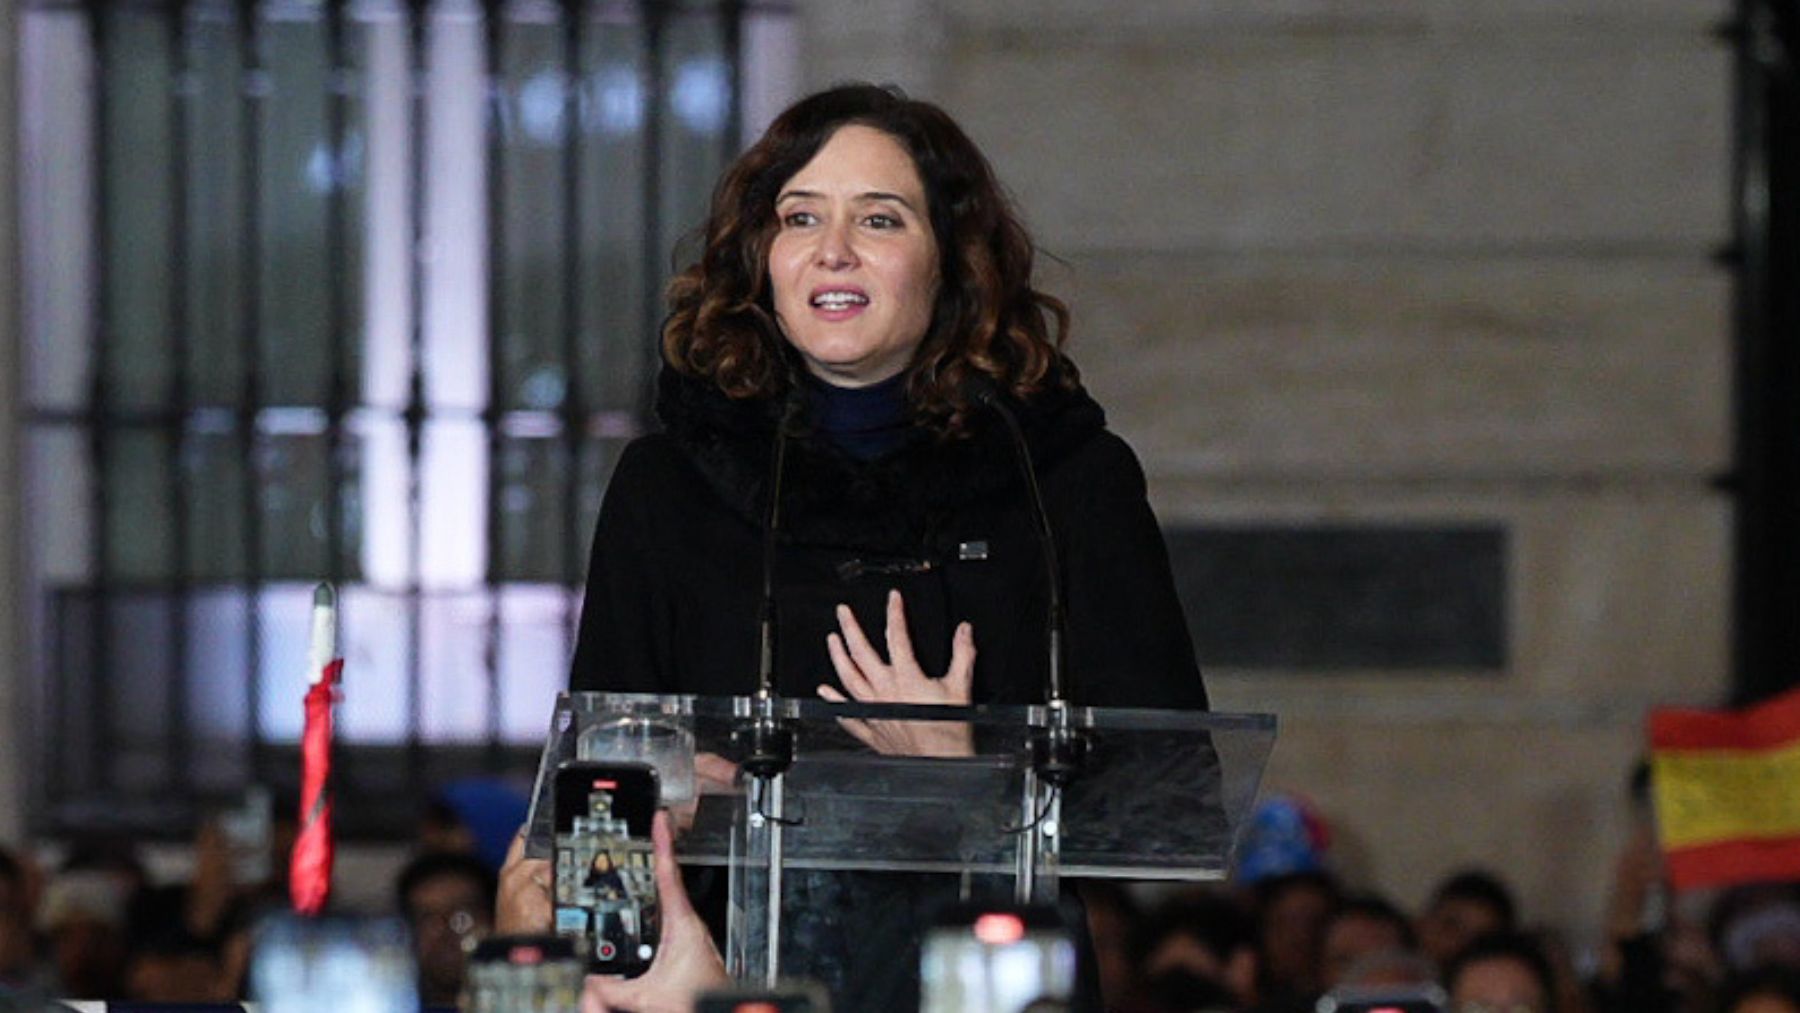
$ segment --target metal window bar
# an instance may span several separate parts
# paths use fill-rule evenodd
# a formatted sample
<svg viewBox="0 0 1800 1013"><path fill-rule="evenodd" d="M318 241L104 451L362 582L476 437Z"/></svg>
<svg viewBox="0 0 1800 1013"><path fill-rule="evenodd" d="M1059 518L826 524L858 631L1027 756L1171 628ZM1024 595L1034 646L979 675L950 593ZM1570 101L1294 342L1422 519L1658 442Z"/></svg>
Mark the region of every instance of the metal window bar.
<svg viewBox="0 0 1800 1013"><path fill-rule="evenodd" d="M247 681L245 727L249 741L250 775L253 783L269 783L273 759L262 731L263 694L262 690L263 646L261 611L264 528L257 498L260 485L256 469L261 457L260 415L264 392L261 342L263 262L261 192L262 101L267 89L260 0L247 0L239 8L241 153L241 249L245 265L241 280L241 355L245 370L236 432L246 481L242 499L244 628Z"/></svg>
<svg viewBox="0 0 1800 1013"><path fill-rule="evenodd" d="M110 380L112 302L109 283L110 251L105 226L110 210L103 167L110 161L107 125L109 102L101 77L113 50L104 12L97 2L85 8L95 73L91 115L91 142L96 173L92 193L94 230L92 344L88 438L93 463L90 519L95 583L94 675L90 688L94 746L91 756L112 757L117 751L111 735L114 724L108 675L115 667L111 614L111 544L106 520L111 503L105 474L111 457L112 426L107 422L111 408ZM78 790L94 791L99 785L78 782ZM65 757L66 769L79 769L70 757Z"/></svg>
<svg viewBox="0 0 1800 1013"><path fill-rule="evenodd" d="M353 170L348 151L348 110L354 72L347 55L345 24L347 13L346 0L325 0L325 63L328 82L326 100L327 145L332 183L326 188L325 243L328 267L327 306L328 368L326 402L325 556L328 580L341 585L345 578L345 523L343 504L347 470L345 428L350 402L350 280L347 262L349 243L349 181Z"/></svg>
<svg viewBox="0 0 1800 1013"><path fill-rule="evenodd" d="M667 86L663 72L664 31L663 6L653 0L642 0L640 10L646 47L645 72L647 79L645 90L643 140L645 154L642 185L642 267L646 281L642 324L643 332L656 340L663 313L660 297L661 258L667 255L662 240L660 151L664 148L662 109L664 105L660 98ZM640 402L647 405L654 404L655 382L654 370L647 370L640 384Z"/></svg>
<svg viewBox="0 0 1800 1013"><path fill-rule="evenodd" d="M166 631L167 652L159 664L160 787L153 808L177 815L137 830L182 833L198 801L193 669L199 595L234 588L242 608L244 778L253 783L291 785L292 747L274 740L265 718L265 605L270 581L292 578L262 498L272 454L291 435L271 426L273 360L266 330L275 280L267 173L280 168L269 143L277 69L270 63L272 0L87 0L79 5L94 59L88 148L93 163L90 373L84 408L32 411L28 423L84 428L93 466L89 496L90 583L51 602L58 633L43 655L53 669L42 692L56 722L81 719L85 735L49 735L51 829L76 830L120 791L121 746L143 734L144 722L118 711L127 611L149 605ZM422 584L423 466L427 429L446 412L429 402L424 281L434 5L428 0L402 0L409 77L406 209L413 250L407 275L410 363L405 406L396 415L405 433L407 545L403 597L404 786L415 789L433 772L498 768L523 754L506 748L503 726L504 596L520 580L562 584L561 633L565 656L572 645L591 518L583 517L588 464L604 468L614 446L637 432L653 386L662 286L669 260L665 182L671 18L716 17L728 89L720 164L739 144L742 103L741 19L757 9L737 0L686 8L657 0L557 0L561 93L559 325L554 345L566 381L549 430L530 434L554 473L555 561L542 573L503 558L500 457L512 403L500 361L508 338L504 286L507 270L502 48L510 31L503 0L487 0L484 41L488 91L488 403L479 413L488 448L487 565L479 586L488 608L482 648L487 711L482 741L473 753L433 746L424 730L426 603L436 595ZM584 365L584 343L597 340L583 315L592 270L581 229L594 192L584 146L590 18L627 9L641 43L638 210L642 345L635 407L593 394L601 380ZM115 157L148 160L149 152L115 151L113 64L126 10L158 18L166 48L166 162L149 166L167 195L165 292L167 374L156 405L120 400L117 325L127 307L112 276L118 194L106 172ZM323 419L323 577L351 577L347 497L356 490L353 421L358 415L352 273L351 116L356 77L349 0L323 0L316 14L323 30L325 187L323 221L325 375L316 409ZM237 288L233 343L243 369L226 409L201 394L193 282L198 274L195 169L218 157L234 160ZM156 485L172 517L164 571L151 577L120 567L117 523L152 504L124 501L111 477L122 459L121 438L136 431L158 440L164 469ZM195 478L204 443L223 439L242 471L233 573L197 561L207 534L196 529ZM199 96L193 18L228 16L234 49L237 151L212 151L194 126L208 113ZM355 772L396 754L393 748L350 749L342 794L394 789L389 776L359 786ZM64 685L78 642L93 680L83 688ZM84 615L94 628L69 637Z"/></svg>
<svg viewBox="0 0 1800 1013"><path fill-rule="evenodd" d="M562 597L562 635L565 655L571 654L578 615L576 586L581 582L583 553L580 526L581 463L587 415L586 378L581 359L581 286L587 271L582 240L581 167L584 153L582 111L586 15L580 0L559 0L559 11L565 25L562 50L564 139L562 167L562 219L563 269L561 281L562 327L560 349L567 376L561 415L560 450L564 463L561 496L560 555L562 564L560 581L571 590Z"/></svg>
<svg viewBox="0 0 1800 1013"><path fill-rule="evenodd" d="M728 106L725 127L723 131L721 158L726 165L735 154L743 132L744 104L743 58L744 36L743 30L744 8L743 0L720 0L720 20L723 36L723 49L726 65L726 83L732 99Z"/></svg>
<svg viewBox="0 0 1800 1013"><path fill-rule="evenodd" d="M179 730L188 727L189 611L192 589L190 567L188 483L183 478L188 416L192 408L187 262L188 178L187 138L190 106L194 94L189 77L188 21L189 7L185 0L177 0L165 10L171 79L168 105L170 146L167 178L170 211L168 279L169 358L171 362L167 400L171 409L170 424L163 429L167 494L171 508L171 573L166 618L170 647L166 672L166 726L169 730L170 773L176 796L186 798L193 792L188 739Z"/></svg>
<svg viewBox="0 0 1800 1013"><path fill-rule="evenodd" d="M487 702L485 745L492 753L499 750L499 638L500 582L505 534L501 503L505 480L501 465L507 375L505 367L508 318L505 279L508 252L506 222L504 144L506 90L504 59L506 36L506 0L482 0L485 50L483 64L485 75L486 143L484 148L487 221L488 275L488 402L482 413L486 452L488 501L484 528L487 534L488 551L483 576L483 596L487 606L482 645Z"/></svg>
<svg viewBox="0 0 1800 1013"><path fill-rule="evenodd" d="M1800 655L1800 540L1791 521L1800 500L1800 472L1794 461L1800 446L1800 416L1793 409L1800 368L1791 337L1800 318L1794 275L1800 272L1800 218L1793 195L1800 172L1800 149L1793 140L1800 116L1800 7L1791 0L1736 0L1732 21L1721 30L1734 47L1732 245L1726 258L1733 268L1734 394L1734 443L1732 473L1726 479L1734 498L1733 703L1748 704L1792 687L1797 678L1794 662Z"/></svg>
<svg viewBox="0 0 1800 1013"><path fill-rule="evenodd" d="M425 265L423 254L427 238L425 193L427 146L429 140L430 50L430 0L406 0L409 45L411 137L408 172L409 216L413 256L409 274L410 371L405 419L407 467L407 524L405 637L407 642L405 679L407 727L405 756L409 782L421 778L425 762L422 726L423 647L422 562L424 547L420 522L423 506L423 490L420 466L427 413L425 360L426 346L423 278Z"/></svg>

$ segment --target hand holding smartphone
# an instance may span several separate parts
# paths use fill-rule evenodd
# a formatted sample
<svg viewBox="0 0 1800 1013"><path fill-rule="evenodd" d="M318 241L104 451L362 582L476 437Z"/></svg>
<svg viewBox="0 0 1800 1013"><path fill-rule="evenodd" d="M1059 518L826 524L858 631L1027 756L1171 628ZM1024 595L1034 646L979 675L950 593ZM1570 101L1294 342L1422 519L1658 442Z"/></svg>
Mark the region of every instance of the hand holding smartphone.
<svg viewBox="0 0 1800 1013"><path fill-rule="evenodd" d="M634 977L647 972L659 946L661 910L655 876L652 823L661 798L657 771L648 764L571 761L558 768L554 782L553 910L555 934L571 939L592 973Z"/></svg>

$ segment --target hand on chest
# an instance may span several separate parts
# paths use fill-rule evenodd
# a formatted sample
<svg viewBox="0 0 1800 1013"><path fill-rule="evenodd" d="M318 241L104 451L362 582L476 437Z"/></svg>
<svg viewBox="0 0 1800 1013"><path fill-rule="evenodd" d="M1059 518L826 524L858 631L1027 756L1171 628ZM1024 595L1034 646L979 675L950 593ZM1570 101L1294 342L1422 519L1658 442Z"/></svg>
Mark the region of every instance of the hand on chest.
<svg viewBox="0 0 1800 1013"><path fill-rule="evenodd" d="M828 637L851 635L838 609L847 606L854 625L885 661L892 661L893 622L902 622L908 647L922 670L934 679L951 670L958 624L969 623L975 650L976 699L1011 641L1022 610L1042 600L1030 584L1031 562L1037 558L1035 548L999 534L990 526L965 529L909 552L862 552L788 545L778 555L775 571L780 689L785 694L811 696L819 684L844 689L829 652ZM888 595L895 590L902 596L902 615L892 615Z"/></svg>

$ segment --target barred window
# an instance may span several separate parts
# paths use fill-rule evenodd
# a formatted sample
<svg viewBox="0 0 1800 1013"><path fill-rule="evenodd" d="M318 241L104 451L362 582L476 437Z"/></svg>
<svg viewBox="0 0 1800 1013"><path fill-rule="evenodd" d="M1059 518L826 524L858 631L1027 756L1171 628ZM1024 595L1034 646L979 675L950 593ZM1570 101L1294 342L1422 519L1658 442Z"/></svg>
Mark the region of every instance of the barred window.
<svg viewBox="0 0 1800 1013"><path fill-rule="evenodd" d="M645 425L663 288L678 240L698 223L722 165L794 90L792 13L783 6L714 0L529 0L103 1L21 12L21 154L28 561L38 831L184 832L201 809L253 785L292 785L312 582L339 584L347 696L339 718L341 810L352 832L400 831L429 780L529 762L566 674L591 528L614 456Z"/></svg>

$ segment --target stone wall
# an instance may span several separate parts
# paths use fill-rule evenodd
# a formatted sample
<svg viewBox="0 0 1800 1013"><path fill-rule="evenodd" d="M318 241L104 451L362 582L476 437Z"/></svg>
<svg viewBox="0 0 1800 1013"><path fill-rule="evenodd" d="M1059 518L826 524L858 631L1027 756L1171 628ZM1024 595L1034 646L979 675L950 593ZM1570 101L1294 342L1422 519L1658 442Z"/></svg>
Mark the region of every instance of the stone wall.
<svg viewBox="0 0 1800 1013"><path fill-rule="evenodd" d="M1650 704L1718 700L1727 677L1729 510L1710 484L1729 458L1729 277L1711 261L1728 229L1730 53L1711 31L1728 12L1724 0L1376 0L898 1L803 3L802 73L810 87L854 77L894 81L951 109L990 155L1049 254L1046 278L1075 308L1074 355L1120 431L1139 449L1164 524L1497 524L1506 532L1508 661L1501 671L1208 671L1220 708L1277 712L1283 729L1266 785L1310 794L1339 830L1338 861L1351 879L1415 905L1441 874L1470 862L1498 867L1519 888L1526 915L1586 937L1597 931L1612 852L1624 832L1623 788ZM1195 630L1204 665L1210 630Z"/></svg>

